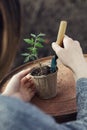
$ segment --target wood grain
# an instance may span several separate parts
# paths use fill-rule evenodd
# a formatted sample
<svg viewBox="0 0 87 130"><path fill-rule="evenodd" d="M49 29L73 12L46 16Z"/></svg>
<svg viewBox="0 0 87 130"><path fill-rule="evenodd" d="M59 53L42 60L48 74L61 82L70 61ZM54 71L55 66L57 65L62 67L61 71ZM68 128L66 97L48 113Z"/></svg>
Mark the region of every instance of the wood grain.
<svg viewBox="0 0 87 130"><path fill-rule="evenodd" d="M58 33L57 37L57 41L56 41L58 45L62 46L64 36L66 31L67 25L67 21L61 21L60 24Z"/></svg>

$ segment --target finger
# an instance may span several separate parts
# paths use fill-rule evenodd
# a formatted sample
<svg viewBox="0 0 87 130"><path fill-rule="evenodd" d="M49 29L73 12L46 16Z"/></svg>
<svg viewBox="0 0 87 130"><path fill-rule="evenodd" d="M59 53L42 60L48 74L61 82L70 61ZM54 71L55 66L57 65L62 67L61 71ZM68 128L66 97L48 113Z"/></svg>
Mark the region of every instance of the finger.
<svg viewBox="0 0 87 130"><path fill-rule="evenodd" d="M33 80L30 80L28 88L29 86L31 89L35 89L35 84Z"/></svg>
<svg viewBox="0 0 87 130"><path fill-rule="evenodd" d="M30 91L32 92L28 92L30 93L30 97L33 98L36 92L34 91Z"/></svg>
<svg viewBox="0 0 87 130"><path fill-rule="evenodd" d="M29 68L25 70L23 70L20 72L15 75L20 78L20 79L27 75L30 71L32 69Z"/></svg>
<svg viewBox="0 0 87 130"><path fill-rule="evenodd" d="M79 41L75 40L74 42L76 47L77 45L78 47L82 52L83 54L83 50L82 49Z"/></svg>
<svg viewBox="0 0 87 130"><path fill-rule="evenodd" d="M25 77L21 79L21 84L23 84L23 85L28 82L29 82L29 81L31 78L32 77L28 78L25 76Z"/></svg>
<svg viewBox="0 0 87 130"><path fill-rule="evenodd" d="M32 90L34 91L31 91L32 96L34 96L36 92L36 90Z"/></svg>
<svg viewBox="0 0 87 130"><path fill-rule="evenodd" d="M29 74L26 75L27 79L33 79L33 76Z"/></svg>
<svg viewBox="0 0 87 130"><path fill-rule="evenodd" d="M33 83L35 84L35 80L33 76L29 74L26 76L29 80L28 81L28 82Z"/></svg>
<svg viewBox="0 0 87 130"><path fill-rule="evenodd" d="M59 51L63 50L63 48L59 46L56 42L53 42L52 45L53 50L56 52L57 55Z"/></svg>
<svg viewBox="0 0 87 130"><path fill-rule="evenodd" d="M36 92L36 88L31 88L32 93L33 92Z"/></svg>
<svg viewBox="0 0 87 130"><path fill-rule="evenodd" d="M35 94L36 90L35 88L26 88L26 91L29 92L34 92Z"/></svg>
<svg viewBox="0 0 87 130"><path fill-rule="evenodd" d="M34 84L33 80L29 79L31 80L27 80L27 78L25 81L25 78L23 82L22 80L22 85L24 88L28 88L35 89L35 82Z"/></svg>
<svg viewBox="0 0 87 130"><path fill-rule="evenodd" d="M79 41L75 40L74 39L74 43L79 45L80 47L80 45Z"/></svg>
<svg viewBox="0 0 87 130"><path fill-rule="evenodd" d="M30 88L31 88L32 91L36 92L37 90L36 85L33 83Z"/></svg>
<svg viewBox="0 0 87 130"><path fill-rule="evenodd" d="M73 39L65 35L63 41L64 48L68 48L74 43Z"/></svg>

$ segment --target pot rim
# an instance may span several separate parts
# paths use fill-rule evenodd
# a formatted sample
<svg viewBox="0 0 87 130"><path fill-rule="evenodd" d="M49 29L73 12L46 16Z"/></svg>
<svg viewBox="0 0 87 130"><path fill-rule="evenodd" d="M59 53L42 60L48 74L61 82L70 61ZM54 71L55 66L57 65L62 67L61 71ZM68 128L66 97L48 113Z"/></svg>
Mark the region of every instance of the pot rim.
<svg viewBox="0 0 87 130"><path fill-rule="evenodd" d="M38 79L39 78L46 78L50 76L54 75L58 72L58 68L56 71L47 75L34 76L32 74L33 77Z"/></svg>

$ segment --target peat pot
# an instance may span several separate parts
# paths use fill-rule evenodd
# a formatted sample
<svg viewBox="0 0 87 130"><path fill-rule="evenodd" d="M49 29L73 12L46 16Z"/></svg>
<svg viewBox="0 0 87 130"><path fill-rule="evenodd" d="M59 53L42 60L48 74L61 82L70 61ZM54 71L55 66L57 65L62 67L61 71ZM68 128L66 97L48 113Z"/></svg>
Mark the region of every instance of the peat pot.
<svg viewBox="0 0 87 130"><path fill-rule="evenodd" d="M35 76L34 77L36 84L37 94L40 98L45 99L49 99L55 97L57 94L57 69L56 72L48 74L49 75L45 75Z"/></svg>

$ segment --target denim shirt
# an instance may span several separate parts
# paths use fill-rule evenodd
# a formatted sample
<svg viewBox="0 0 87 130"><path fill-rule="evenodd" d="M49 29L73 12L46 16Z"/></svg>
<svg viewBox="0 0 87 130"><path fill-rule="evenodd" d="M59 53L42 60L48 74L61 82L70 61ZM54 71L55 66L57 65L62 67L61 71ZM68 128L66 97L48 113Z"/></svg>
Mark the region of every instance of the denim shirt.
<svg viewBox="0 0 87 130"><path fill-rule="evenodd" d="M69 122L61 124L56 123L54 119L50 116L46 114L33 105L28 103L25 103L15 98L6 96L0 96L0 130L87 130L87 78L82 78L78 80L76 84L77 98L77 119L74 121Z"/></svg>

